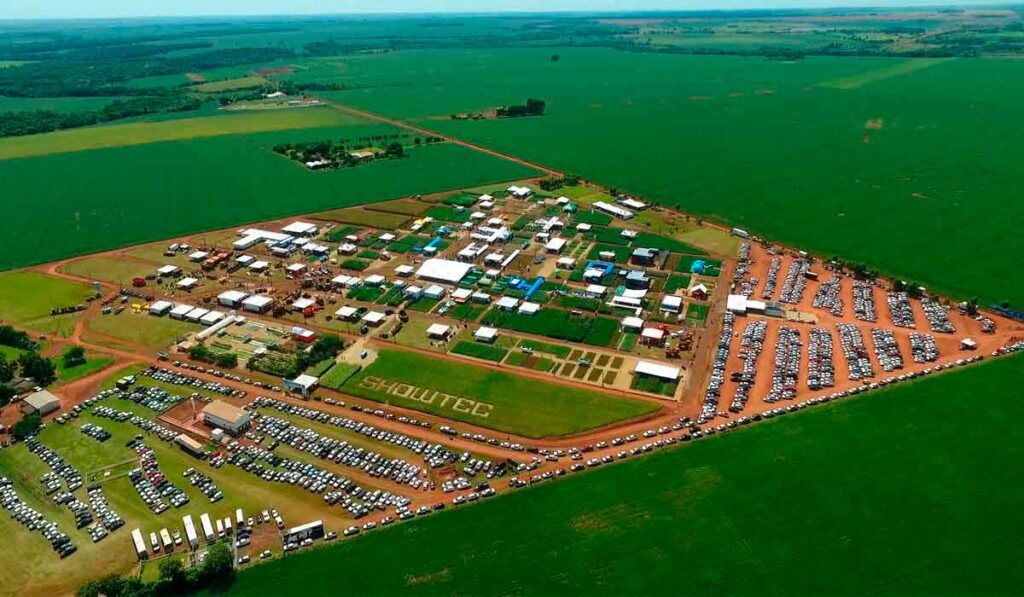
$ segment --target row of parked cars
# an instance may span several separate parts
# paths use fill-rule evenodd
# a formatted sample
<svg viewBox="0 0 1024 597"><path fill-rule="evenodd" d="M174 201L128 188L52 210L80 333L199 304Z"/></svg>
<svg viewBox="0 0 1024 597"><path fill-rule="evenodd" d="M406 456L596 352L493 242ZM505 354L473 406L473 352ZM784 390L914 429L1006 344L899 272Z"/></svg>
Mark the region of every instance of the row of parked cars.
<svg viewBox="0 0 1024 597"><path fill-rule="evenodd" d="M129 472L129 477L138 494L154 513L160 514L169 509L164 499L177 509L189 503L189 497L184 491L169 481L159 467L154 451L143 443L132 439L133 446L140 460L140 467Z"/></svg>
<svg viewBox="0 0 1024 597"><path fill-rule="evenodd" d="M310 428L299 427L284 419L265 415L259 417L256 422L255 431L263 433L277 441L321 459L329 460L341 465L363 471L372 477L388 479L400 485L407 485L415 489L419 488L425 480L426 470L417 465L398 458L388 458L377 452L363 448L335 438L325 436Z"/></svg>
<svg viewBox="0 0 1024 597"><path fill-rule="evenodd" d="M102 443L107 441L113 436L101 426L91 423L84 423L79 429L86 435Z"/></svg>
<svg viewBox="0 0 1024 597"><path fill-rule="evenodd" d="M835 372L833 338L830 330L820 327L812 327L809 332L808 353L809 357L808 368L808 387L812 390L817 390L828 387L833 387L835 382Z"/></svg>
<svg viewBox="0 0 1024 597"><path fill-rule="evenodd" d="M844 309L844 302L841 296L841 278L834 274L830 279L820 284L818 289L812 302L812 306L816 308L826 309L834 316L841 317Z"/></svg>
<svg viewBox="0 0 1024 597"><path fill-rule="evenodd" d="M934 336L929 334L917 333L910 334L911 354L915 363L935 362L940 355Z"/></svg>
<svg viewBox="0 0 1024 597"><path fill-rule="evenodd" d="M102 526L108 531L113 531L124 526L125 522L122 518L110 505L105 495L101 486L96 486L88 489L88 500L93 511L98 518Z"/></svg>
<svg viewBox="0 0 1024 597"><path fill-rule="evenodd" d="M11 517L31 531L37 531L49 542L52 548L62 559L74 553L77 549L68 536L60 530L56 522L48 520L38 511L26 504L13 488L13 482L8 478L0 476L0 505L8 512Z"/></svg>
<svg viewBox="0 0 1024 597"><path fill-rule="evenodd" d="M731 378L736 384L729 410L733 412L740 412L745 406L749 398L750 391L756 381L757 365L758 359L763 349L767 330L767 322L763 320L755 320L747 323L741 335L739 356L743 362L743 370L731 373Z"/></svg>
<svg viewBox="0 0 1024 597"><path fill-rule="evenodd" d="M175 385L194 388L234 398L244 398L247 393L243 390L235 390L223 384L216 382L211 382L170 369L161 367L151 367L141 372L141 375L159 381ZM181 361L175 361L174 365L181 368L194 370L199 372L240 382L244 381L242 377L211 368L206 368Z"/></svg>
<svg viewBox="0 0 1024 597"><path fill-rule="evenodd" d="M211 503L215 503L223 499L224 494L217 486L209 476L199 472L193 468L189 468L183 472L184 477L189 480L190 484L198 489L209 498Z"/></svg>
<svg viewBox="0 0 1024 597"><path fill-rule="evenodd" d="M776 289L782 261L781 258L776 256L771 259L765 282L765 285L762 291L762 298L767 300L772 298Z"/></svg>
<svg viewBox="0 0 1024 597"><path fill-rule="evenodd" d="M836 325L839 335L841 349L848 364L849 372L848 376L850 380L864 380L875 376L875 372L861 332L854 324L840 323Z"/></svg>
<svg viewBox="0 0 1024 597"><path fill-rule="evenodd" d="M157 423L150 419L136 415L129 411L121 411L105 405L95 406L93 413L94 415L102 418L107 418L119 422L127 422L144 431L157 435L159 439L169 442L174 440L178 433Z"/></svg>
<svg viewBox="0 0 1024 597"><path fill-rule="evenodd" d="M912 329L916 327L915 315L908 294L900 291L888 291L886 297L891 320L894 326Z"/></svg>
<svg viewBox="0 0 1024 597"><path fill-rule="evenodd" d="M712 366L699 417L699 422L705 422L713 418L717 414L722 385L725 380L725 371L728 361L730 345L735 323L735 315L730 312L726 312L723 317L723 323L713 358Z"/></svg>
<svg viewBox="0 0 1024 597"><path fill-rule="evenodd" d="M922 300L922 307L930 326L932 332L951 334L955 332L955 328L949 318L948 309L943 305L937 301L925 296Z"/></svg>
<svg viewBox="0 0 1024 597"><path fill-rule="evenodd" d="M799 304L802 300L806 284L806 276L810 268L810 263L805 259L798 259L793 261L787 271L786 278L780 296L780 301L784 303L793 304Z"/></svg>
<svg viewBox="0 0 1024 597"><path fill-rule="evenodd" d="M68 463L54 451L40 442L36 437L29 437L24 442L29 451L46 463L56 477L64 481L67 487L67 491L73 492L82 486L83 483L81 474L76 468ZM57 491L61 488L58 480L57 487ZM44 481L44 485L48 485Z"/></svg>
<svg viewBox="0 0 1024 597"><path fill-rule="evenodd" d="M272 408L286 414L297 416L357 433L370 440L388 443L411 451L422 456L425 462L434 469L455 462L457 455L440 444L429 442L367 424L361 421L335 415L315 409L295 405L275 399L261 396L255 399L251 406L255 408ZM414 419L407 419L405 422L419 426L419 422Z"/></svg>
<svg viewBox="0 0 1024 597"><path fill-rule="evenodd" d="M883 370L888 373L898 370L903 369L904 365L903 357L893 331L888 329L872 328L871 333L876 357Z"/></svg>
<svg viewBox="0 0 1024 597"><path fill-rule="evenodd" d="M802 343L798 329L787 326L781 326L779 332L775 347L771 387L765 399L766 402L773 403L783 399L788 400L795 399L800 370L802 347Z"/></svg>
<svg viewBox="0 0 1024 597"><path fill-rule="evenodd" d="M873 323L877 321L877 315L874 298L874 286L867 282L854 280L853 285L853 298L854 316L859 320Z"/></svg>
<svg viewBox="0 0 1024 597"><path fill-rule="evenodd" d="M182 402L185 398L181 396L173 394L161 388L146 386L137 386L129 391L122 394L122 398L136 403L146 407L156 412L163 412Z"/></svg>

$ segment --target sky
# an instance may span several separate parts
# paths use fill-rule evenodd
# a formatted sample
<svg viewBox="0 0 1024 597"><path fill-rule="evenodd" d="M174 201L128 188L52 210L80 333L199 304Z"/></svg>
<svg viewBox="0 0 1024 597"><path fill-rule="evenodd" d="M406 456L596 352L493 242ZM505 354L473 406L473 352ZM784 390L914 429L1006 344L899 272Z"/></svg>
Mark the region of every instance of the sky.
<svg viewBox="0 0 1024 597"><path fill-rule="evenodd" d="M975 5L991 4L993 0L0 0L0 19L96 18L147 17L159 16L294 15L351 13L359 14L380 13L499 12L584 11L676 10L730 9L853 7L896 6L934 6L940 4Z"/></svg>

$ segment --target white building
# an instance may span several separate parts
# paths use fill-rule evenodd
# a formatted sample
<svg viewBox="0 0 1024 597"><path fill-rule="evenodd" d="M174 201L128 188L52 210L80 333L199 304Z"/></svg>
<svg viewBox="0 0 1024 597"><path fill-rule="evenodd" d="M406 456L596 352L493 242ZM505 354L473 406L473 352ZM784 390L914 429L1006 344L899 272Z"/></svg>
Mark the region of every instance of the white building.
<svg viewBox="0 0 1024 597"><path fill-rule="evenodd" d="M634 217L635 214L633 212L618 206L599 201L594 203L593 207L598 210L613 216L618 217L624 220L628 220Z"/></svg>
<svg viewBox="0 0 1024 597"><path fill-rule="evenodd" d="M416 273L416 278L439 282L456 284L462 280L473 268L473 264L436 258L432 258L425 261L418 269Z"/></svg>
<svg viewBox="0 0 1024 597"><path fill-rule="evenodd" d="M179 289L186 290L191 290L198 286L199 282L198 278L191 277L187 277L178 281L176 285Z"/></svg>
<svg viewBox="0 0 1024 597"><path fill-rule="evenodd" d="M318 228L315 224L299 221L295 221L282 228L282 232L290 235L301 236L313 236L317 234Z"/></svg>
<svg viewBox="0 0 1024 597"><path fill-rule="evenodd" d="M153 303L149 306L149 311L151 315L161 316L165 315L173 308L173 304L165 300L160 300Z"/></svg>
<svg viewBox="0 0 1024 597"><path fill-rule="evenodd" d="M218 295L218 301L221 305L232 308L238 308L245 299L249 296L247 293L237 290L229 290L223 292Z"/></svg>
<svg viewBox="0 0 1024 597"><path fill-rule="evenodd" d="M269 309L275 301L272 297L265 295L255 295L247 298L241 302L241 306L244 310L258 313L262 313Z"/></svg>
<svg viewBox="0 0 1024 597"><path fill-rule="evenodd" d="M496 328L483 326L477 329L474 333L474 338L478 341L486 343L492 343L498 338L498 331Z"/></svg>

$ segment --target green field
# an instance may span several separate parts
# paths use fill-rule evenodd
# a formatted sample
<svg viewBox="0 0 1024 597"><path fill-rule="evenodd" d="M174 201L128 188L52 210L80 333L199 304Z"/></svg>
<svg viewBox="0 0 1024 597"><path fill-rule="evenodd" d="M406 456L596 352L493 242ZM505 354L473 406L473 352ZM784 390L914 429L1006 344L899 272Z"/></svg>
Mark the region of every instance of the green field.
<svg viewBox="0 0 1024 597"><path fill-rule="evenodd" d="M119 314L102 315L91 318L86 324L86 339L115 348L126 348L118 343L111 343L108 339L90 337L89 332L97 333L134 344L138 344L154 349L164 349L177 341L183 340L187 334L199 332L203 326L165 317L150 316L147 311L138 314L129 309Z"/></svg>
<svg viewBox="0 0 1024 597"><path fill-rule="evenodd" d="M418 149L413 157L327 172L309 172L246 136L226 136L0 161L0 180L4 180L6 195L36 198L0 220L0 234L14 239L25 230L46 230L46 243L12 243L0 258L0 269L4 269L245 223L497 181L522 179L535 173L530 169L448 143ZM174 176L168 176L168 164L173 165Z"/></svg>
<svg viewBox="0 0 1024 597"><path fill-rule="evenodd" d="M651 199L827 255L838 254L923 283L931 289L995 301L1024 297L1024 277L1007 275L1024 248L1016 223L1024 220L1024 206L1010 199L1024 183L1024 170L1018 167L1024 136L1005 133L1024 127L1024 60L968 59L932 62L870 57L810 57L796 63L767 61L762 57L672 55L558 47L559 62L551 62L551 48L413 51L337 59L342 68L318 72L340 83L378 82L375 88L326 93L332 100L397 117L645 196ZM436 116L500 105L524 93L546 100L548 110L542 118L454 121ZM607 147L637 148L635 159ZM933 249L922 250L921 239L931 239ZM984 87L965 83L984 80Z"/></svg>
<svg viewBox="0 0 1024 597"><path fill-rule="evenodd" d="M304 109L229 113L213 116L153 122L139 122L69 130L0 140L0 160L58 154L72 152L219 136L327 126L342 127L355 124L365 124L363 120L327 107Z"/></svg>
<svg viewBox="0 0 1024 597"><path fill-rule="evenodd" d="M459 511L451 511L324 549L242 572L232 592L236 595L288 594L335 595L339 578L345 578L345 591L355 594L452 595L505 594L651 595L655 594L818 595L863 594L908 595L991 595L1012 593L1024 583L1024 569L1014 564L1024 553L1022 536L1024 488L1015 480L1024 472L1023 402L1004 398L1024 384L1024 355L818 408L646 458L592 472Z"/></svg>
<svg viewBox="0 0 1024 597"><path fill-rule="evenodd" d="M76 283L35 272L11 272L0 275L0 320L41 332L65 335L69 334L77 315L49 316L52 308L69 307L84 303L94 292L88 285Z"/></svg>
<svg viewBox="0 0 1024 597"><path fill-rule="evenodd" d="M656 405L599 392L558 385L461 363L446 362L444 367L436 367L436 359L415 353L384 349L377 360L347 381L341 389L346 392L369 399L435 414L489 428L533 438L567 435L651 413L658 409ZM380 380L397 383L389 392L379 385ZM416 388L409 398L410 384ZM441 393L451 394L447 400Z"/></svg>

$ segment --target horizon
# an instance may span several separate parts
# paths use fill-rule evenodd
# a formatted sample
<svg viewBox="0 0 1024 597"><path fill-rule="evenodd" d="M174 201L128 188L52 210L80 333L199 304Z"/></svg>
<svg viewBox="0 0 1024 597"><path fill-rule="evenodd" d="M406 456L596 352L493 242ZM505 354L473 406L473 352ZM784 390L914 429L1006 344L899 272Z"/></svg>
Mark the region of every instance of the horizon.
<svg viewBox="0 0 1024 597"><path fill-rule="evenodd" d="M72 0L55 0L42 6L33 0L16 0L0 5L0 22L83 20L158 19L189 18L280 18L344 16L372 17L377 16L488 16L544 14L607 14L721 12L847 10L923 10L933 8L975 8L1020 6L1022 2L993 2L989 0L848 0L844 2L832 2L828 0L664 0L644 0L623 8L621 0L519 0L493 0L486 8L471 0L448 0L441 6L427 8L415 0L381 0L374 2L363 0L296 0L289 2L281 0L224 0L214 3L202 0L179 0L171 10L164 8L165 2L148 2L132 3L128 7L120 0L97 0L84 6ZM208 9L212 3L218 5L212 10Z"/></svg>

